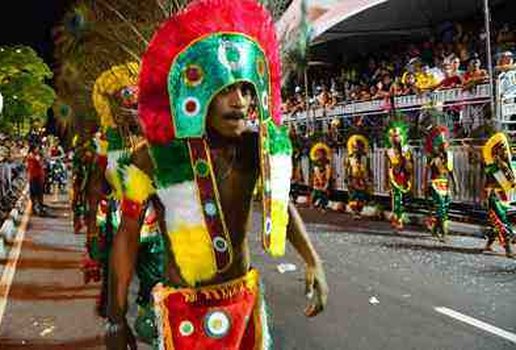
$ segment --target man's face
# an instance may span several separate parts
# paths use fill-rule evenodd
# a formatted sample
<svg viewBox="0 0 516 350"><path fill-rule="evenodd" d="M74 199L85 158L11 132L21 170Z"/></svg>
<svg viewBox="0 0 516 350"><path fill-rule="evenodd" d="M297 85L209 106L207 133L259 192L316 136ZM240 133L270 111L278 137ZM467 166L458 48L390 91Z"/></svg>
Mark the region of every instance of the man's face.
<svg viewBox="0 0 516 350"><path fill-rule="evenodd" d="M397 145L401 143L401 134L399 129L397 128L396 128L391 131L391 142L395 145Z"/></svg>
<svg viewBox="0 0 516 350"><path fill-rule="evenodd" d="M414 74L408 74L407 77L407 83L411 85L415 84L416 81L415 76Z"/></svg>
<svg viewBox="0 0 516 350"><path fill-rule="evenodd" d="M392 81L391 77L389 75L385 75L383 78L383 84L385 85L389 85Z"/></svg>
<svg viewBox="0 0 516 350"><path fill-rule="evenodd" d="M457 71L459 69L461 62L460 64L460 59L456 57L452 61L452 66L455 71Z"/></svg>
<svg viewBox="0 0 516 350"><path fill-rule="evenodd" d="M231 138L238 137L247 129L245 120L247 116L252 97L252 85L240 82L232 85L224 89L216 95L210 105L207 120L208 127L214 130L222 136Z"/></svg>

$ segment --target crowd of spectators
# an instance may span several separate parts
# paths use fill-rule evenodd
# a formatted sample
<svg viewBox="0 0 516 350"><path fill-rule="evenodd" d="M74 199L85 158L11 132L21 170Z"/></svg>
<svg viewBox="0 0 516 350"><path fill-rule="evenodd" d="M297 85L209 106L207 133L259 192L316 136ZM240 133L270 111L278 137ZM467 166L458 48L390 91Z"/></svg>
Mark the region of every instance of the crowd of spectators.
<svg viewBox="0 0 516 350"><path fill-rule="evenodd" d="M454 88L470 89L478 84L487 82L489 78L485 62L485 35L479 22L462 24L446 22L437 29L438 35L421 42L395 45L350 63L343 64L332 72L326 71L326 75L313 81L307 97L302 86L296 86L292 94L284 100L283 112L291 114L305 109L307 100L312 107L321 107L330 108L340 102L368 101L398 96L419 94L431 91ZM514 67L513 53L516 48L516 28L504 24L494 30L494 72L500 72Z"/></svg>
<svg viewBox="0 0 516 350"><path fill-rule="evenodd" d="M24 159L27 153L27 145L22 139L16 138L0 133L0 224L8 213L14 203L22 188L20 184L23 183L24 163Z"/></svg>

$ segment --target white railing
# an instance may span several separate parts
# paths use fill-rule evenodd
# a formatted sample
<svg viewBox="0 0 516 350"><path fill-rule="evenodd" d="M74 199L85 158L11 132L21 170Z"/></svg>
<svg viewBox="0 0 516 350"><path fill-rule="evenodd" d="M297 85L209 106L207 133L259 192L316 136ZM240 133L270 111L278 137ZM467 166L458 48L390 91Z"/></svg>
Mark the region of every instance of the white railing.
<svg viewBox="0 0 516 350"><path fill-rule="evenodd" d="M394 98L395 105L396 109L403 111L405 109L423 108L431 104L472 104L489 102L490 97L488 84L483 84L477 86L470 90L460 89L453 89L434 91L417 95L399 96ZM385 100L373 100L369 101L342 103L328 109L321 108L317 108L309 112L309 116L316 119L346 115L361 114L365 113L372 114L379 114L386 113L389 108ZM287 122L301 121L307 119L307 113L304 111L291 115L284 115L284 120Z"/></svg>
<svg viewBox="0 0 516 350"><path fill-rule="evenodd" d="M452 146L451 149L453 156L454 170L454 174L457 184L457 192L452 193L452 200L464 203L473 204L477 205L481 203L481 193L483 186L484 177L480 161L480 148L466 149L462 146ZM386 196L389 194L385 186L386 172L386 160L384 148L375 148L369 155L370 163L373 176L373 189L375 195ZM413 195L417 198L424 198L423 182L424 170L426 162L426 158L421 147L411 147L414 161L414 171L415 183ZM346 175L344 165L347 154L345 147L339 147L334 150L332 166L333 166L332 172L334 175L335 190L348 191L345 183ZM310 163L307 156L303 156L301 162L302 170L306 185L308 185L308 178L310 171Z"/></svg>

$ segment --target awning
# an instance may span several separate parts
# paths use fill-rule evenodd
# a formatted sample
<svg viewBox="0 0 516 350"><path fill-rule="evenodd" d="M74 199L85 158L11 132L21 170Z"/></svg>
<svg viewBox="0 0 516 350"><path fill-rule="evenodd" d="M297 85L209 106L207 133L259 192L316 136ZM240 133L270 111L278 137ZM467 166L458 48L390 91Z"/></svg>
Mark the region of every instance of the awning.
<svg viewBox="0 0 516 350"><path fill-rule="evenodd" d="M330 11L313 23L312 34L312 43L316 44L333 40L367 36L374 36L378 37L392 35L408 35L435 27L439 23L449 20L458 20L470 18L476 14L483 14L483 0L398 0L376 1L356 0L350 1L342 0ZM508 0L489 0L491 8L502 3L508 2Z"/></svg>

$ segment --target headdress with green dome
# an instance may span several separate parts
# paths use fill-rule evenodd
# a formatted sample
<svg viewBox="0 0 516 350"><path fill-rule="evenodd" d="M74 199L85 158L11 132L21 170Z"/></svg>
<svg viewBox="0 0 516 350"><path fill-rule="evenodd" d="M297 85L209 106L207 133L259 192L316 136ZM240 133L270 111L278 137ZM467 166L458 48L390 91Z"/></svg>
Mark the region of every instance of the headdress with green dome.
<svg viewBox="0 0 516 350"><path fill-rule="evenodd" d="M290 182L292 149L286 128L280 127L280 62L274 24L268 11L256 1L201 0L192 2L187 8L164 23L155 34L143 58L139 82L139 116L155 167L154 178L155 190L165 207L165 218L170 245L183 279L191 285L213 278L216 273L227 270L232 262L231 242L220 204L206 134L206 117L210 103L221 90L238 82L246 82L253 85L258 97L261 175L263 184L262 203L263 214L262 229L262 241L266 250L274 256L281 256L284 252L288 217L287 210ZM147 191L137 190L137 198L127 195L122 202L124 212L137 214ZM153 189L148 186L152 181L139 175L139 181L126 180L130 187L139 187L143 182L150 193Z"/></svg>

